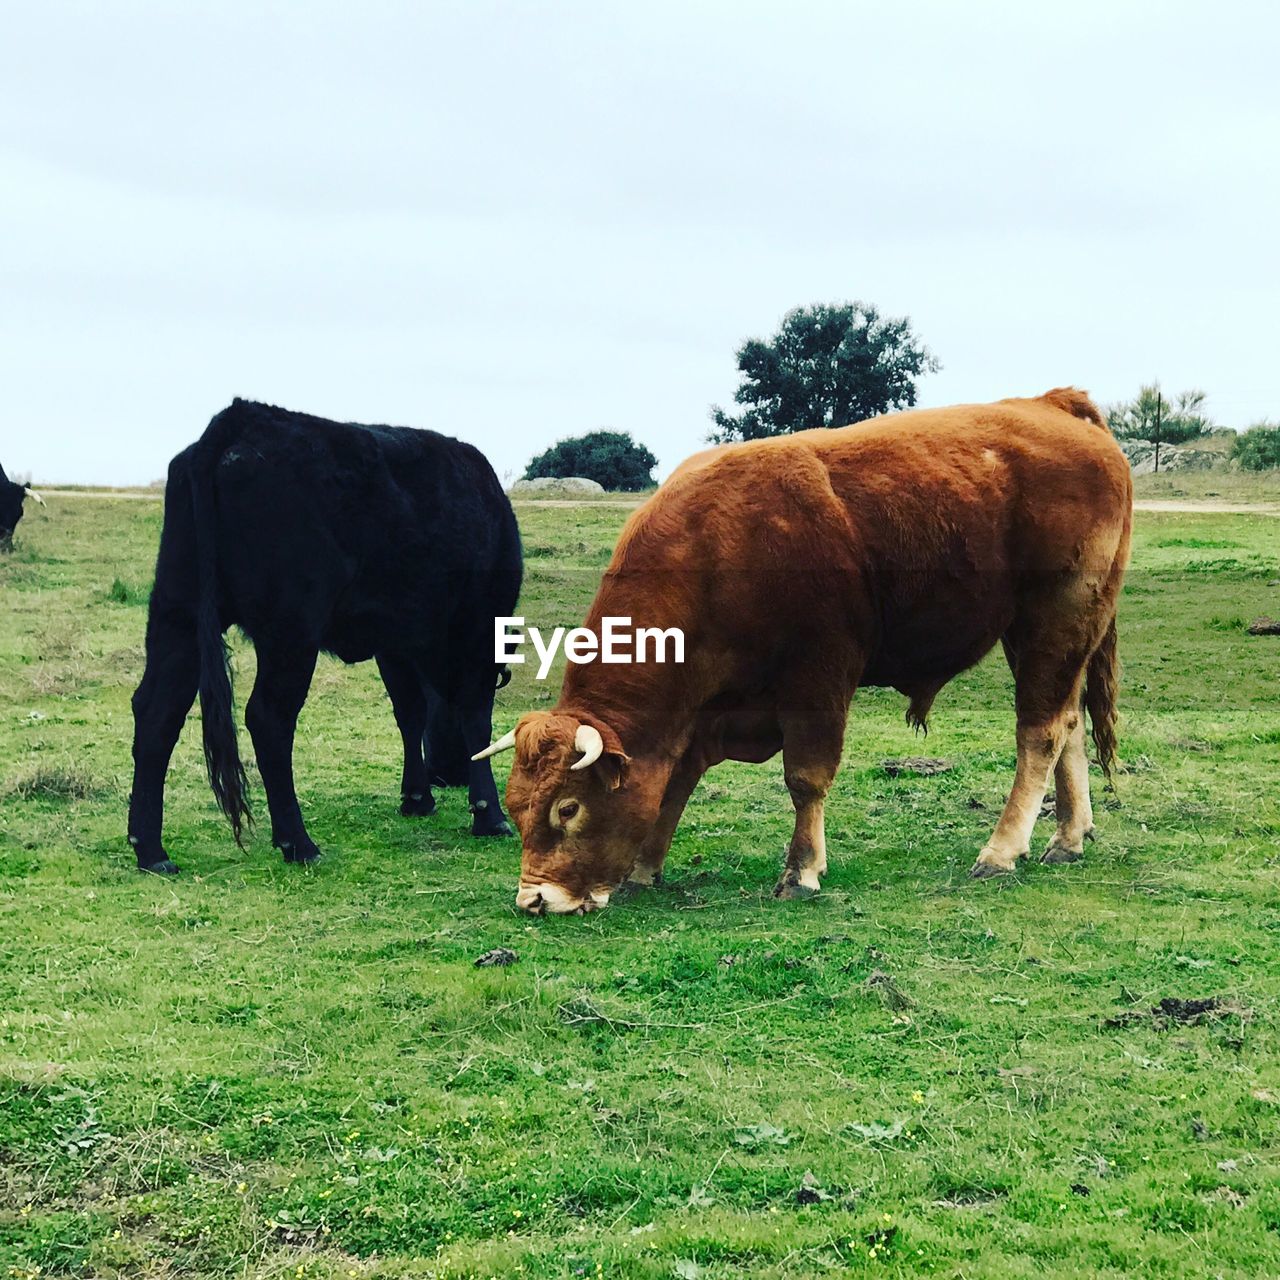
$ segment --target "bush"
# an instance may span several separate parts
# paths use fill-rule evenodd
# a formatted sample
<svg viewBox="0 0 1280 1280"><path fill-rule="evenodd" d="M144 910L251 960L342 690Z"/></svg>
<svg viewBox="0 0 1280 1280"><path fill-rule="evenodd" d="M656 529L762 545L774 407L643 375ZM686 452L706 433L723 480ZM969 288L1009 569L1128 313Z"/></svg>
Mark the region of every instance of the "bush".
<svg viewBox="0 0 1280 1280"><path fill-rule="evenodd" d="M1280 424L1263 421L1252 426L1237 437L1232 450L1232 456L1245 470L1258 471L1280 467Z"/></svg>
<svg viewBox="0 0 1280 1280"><path fill-rule="evenodd" d="M1137 396L1132 400L1107 406L1106 415L1111 431L1118 440L1154 440L1158 437L1163 444L1177 444L1201 437L1213 429L1213 423L1203 411L1207 397L1203 391L1193 389L1181 392L1172 400L1164 396L1157 383L1141 386Z"/></svg>
<svg viewBox="0 0 1280 1280"><path fill-rule="evenodd" d="M574 438L562 440L530 462L523 479L582 477L594 480L609 491L637 491L655 484L652 473L658 459L645 447L635 442L629 433L599 430Z"/></svg>

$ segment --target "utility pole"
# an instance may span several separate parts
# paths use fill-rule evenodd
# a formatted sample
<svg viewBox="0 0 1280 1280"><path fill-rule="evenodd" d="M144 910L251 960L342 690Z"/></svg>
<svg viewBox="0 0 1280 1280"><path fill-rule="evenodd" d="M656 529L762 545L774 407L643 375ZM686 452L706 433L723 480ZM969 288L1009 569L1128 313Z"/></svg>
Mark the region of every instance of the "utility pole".
<svg viewBox="0 0 1280 1280"><path fill-rule="evenodd" d="M1162 417L1162 394L1158 389L1157 394L1157 410L1156 415L1155 438L1154 474L1159 472Z"/></svg>

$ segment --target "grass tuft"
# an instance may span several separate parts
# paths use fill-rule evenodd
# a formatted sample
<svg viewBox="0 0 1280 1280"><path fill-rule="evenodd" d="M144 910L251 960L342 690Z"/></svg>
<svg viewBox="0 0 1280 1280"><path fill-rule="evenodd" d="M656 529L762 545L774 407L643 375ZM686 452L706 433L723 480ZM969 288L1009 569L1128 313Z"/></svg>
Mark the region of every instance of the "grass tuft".
<svg viewBox="0 0 1280 1280"><path fill-rule="evenodd" d="M5 785L0 795L13 796L25 800L83 801L102 795L105 789L90 770L81 764L69 760L62 762L41 762L20 772Z"/></svg>

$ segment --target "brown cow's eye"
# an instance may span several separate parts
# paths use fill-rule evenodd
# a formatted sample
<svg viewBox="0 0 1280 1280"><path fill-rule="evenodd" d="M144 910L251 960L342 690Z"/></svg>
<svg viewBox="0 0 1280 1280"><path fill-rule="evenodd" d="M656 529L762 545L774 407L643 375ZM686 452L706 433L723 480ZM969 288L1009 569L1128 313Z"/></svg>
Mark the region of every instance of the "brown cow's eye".
<svg viewBox="0 0 1280 1280"><path fill-rule="evenodd" d="M559 808L558 813L561 822L566 822L574 817L579 811L580 805L576 802L571 801L564 804Z"/></svg>

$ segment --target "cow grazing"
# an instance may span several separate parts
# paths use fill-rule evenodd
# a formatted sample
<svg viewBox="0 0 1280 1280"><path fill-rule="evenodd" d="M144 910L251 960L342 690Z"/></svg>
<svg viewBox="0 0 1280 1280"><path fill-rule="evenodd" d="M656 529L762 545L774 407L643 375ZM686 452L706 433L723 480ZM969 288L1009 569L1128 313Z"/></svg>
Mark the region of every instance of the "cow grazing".
<svg viewBox="0 0 1280 1280"><path fill-rule="evenodd" d="M41 505L45 506L43 498L26 484L17 483L8 479L2 467L0 467L0 548L8 548L11 544L12 536L23 514L25 497L30 496Z"/></svg>
<svg viewBox="0 0 1280 1280"><path fill-rule="evenodd" d="M376 657L404 741L403 812L426 814L433 810L422 736L443 698L471 754L489 740L495 684L502 669L492 662L492 619L514 609L523 571L515 515L488 461L472 446L430 431L337 422L237 399L169 467L164 521L146 634L146 670L135 696L134 778L127 831L141 869L176 872L161 842L164 780L172 749L198 690L202 707L204 750L212 788L239 841L248 812L245 775L239 758L223 632L237 624L256 645L258 672L245 715L267 796L274 842L289 862L312 862L320 853L305 828L294 788L291 757L295 727L321 649L352 663ZM475 835L509 834L488 763L472 763L467 778Z"/></svg>
<svg viewBox="0 0 1280 1280"><path fill-rule="evenodd" d="M1007 872L1025 855L1050 774L1056 781L1057 829L1042 860L1075 861L1092 829L1084 732L1087 707L1102 768L1113 763L1117 670L1115 612L1129 549L1132 497L1128 464L1091 400L1072 388L1039 397L893 415L852 426L730 446L692 458L629 520L585 623L596 632L606 616L630 616L635 626L681 627L686 636L684 665L569 665L556 709L527 715L490 750L516 749L506 797L524 843L517 904L528 911L583 912L601 908L625 877L645 885L657 879L687 799L704 771L724 759L763 762L780 750L796 817L776 896L787 898L815 893L827 865L822 808L842 754L848 707L858 685L892 686L910 697L908 720L921 727L938 690L1002 641L1016 681L1017 771L1009 801L972 871L975 877Z"/></svg>

